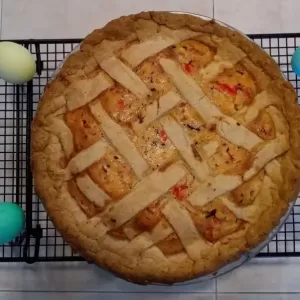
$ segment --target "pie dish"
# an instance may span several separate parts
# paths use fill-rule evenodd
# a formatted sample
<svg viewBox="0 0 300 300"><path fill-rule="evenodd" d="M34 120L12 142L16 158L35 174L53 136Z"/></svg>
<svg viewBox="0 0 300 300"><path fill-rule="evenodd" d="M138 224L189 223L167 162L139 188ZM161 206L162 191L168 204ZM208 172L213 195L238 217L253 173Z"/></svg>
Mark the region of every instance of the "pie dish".
<svg viewBox="0 0 300 300"><path fill-rule="evenodd" d="M265 239L287 211L290 203L298 195L300 162L299 111L296 94L292 87L283 77L276 63L261 49L238 32L211 21L189 15L164 12L144 12L114 20L101 29L97 29L85 38L77 52L69 56L45 90L32 125L31 159L36 191L41 198L51 219L65 240L84 257L128 280L143 284L152 282L171 283L187 280L217 271L222 266L251 250Z"/></svg>

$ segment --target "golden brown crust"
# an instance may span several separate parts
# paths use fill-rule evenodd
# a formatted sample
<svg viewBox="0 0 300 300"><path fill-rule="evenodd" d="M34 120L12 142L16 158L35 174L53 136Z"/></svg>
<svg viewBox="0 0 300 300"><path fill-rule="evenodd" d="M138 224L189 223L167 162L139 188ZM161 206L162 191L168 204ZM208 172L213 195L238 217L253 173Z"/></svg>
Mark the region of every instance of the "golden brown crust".
<svg viewBox="0 0 300 300"><path fill-rule="evenodd" d="M56 78L46 86L43 97L40 102L37 114L33 122L31 147L32 151L32 168L34 176L36 193L40 196L51 219L63 237L72 247L86 258L128 280L143 284L154 282L171 283L187 280L216 271L220 267L230 261L236 259L264 240L270 232L279 222L281 216L286 212L290 201L294 200L299 189L300 149L300 115L297 103L297 96L291 84L284 79L275 61L257 46L238 32L222 26L214 21L206 21L190 15L161 12L143 12L139 14L124 17L114 20L101 29L97 29L85 38L81 45L80 51L68 57ZM157 26L164 26L172 30L187 29L204 34L202 40L208 39L207 45L212 46L215 42L209 37L212 35L223 38L228 38L231 43L244 52L248 56L240 62L257 82L259 91L267 90L278 96L282 101L283 105L281 109L289 126L289 139L290 149L277 158L280 172L284 175L284 179L279 186L276 166L271 166L263 172L271 178L270 189L260 193L270 193L266 202L261 204L258 218L255 223L247 222L237 231L221 238L201 253L201 259L194 260L184 252L163 256L154 246L141 253L139 259L131 262L125 262L122 252L113 252L107 247L102 249L100 245L104 244L105 232L101 234L103 230L101 220L96 216L89 219L80 206L70 195L67 182L69 174L65 172L68 162L65 155L65 150L59 136L49 129L53 115L59 111L60 115L65 113L64 108L66 104L62 96L66 88L78 80L93 78L99 68L98 63L93 54L96 48L105 40L116 41L128 40L130 44L137 36L141 39L146 39L157 31ZM94 214L95 207L91 204L88 215ZM112 201L106 197L104 201ZM277 184L278 189L273 186Z"/></svg>

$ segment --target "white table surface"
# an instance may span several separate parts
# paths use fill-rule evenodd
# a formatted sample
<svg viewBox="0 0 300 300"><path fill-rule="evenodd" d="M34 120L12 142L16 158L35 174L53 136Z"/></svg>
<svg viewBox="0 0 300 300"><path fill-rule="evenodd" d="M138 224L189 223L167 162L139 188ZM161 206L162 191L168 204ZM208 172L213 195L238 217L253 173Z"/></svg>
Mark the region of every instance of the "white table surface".
<svg viewBox="0 0 300 300"><path fill-rule="evenodd" d="M83 262L77 263L37 263L33 265L29 265L18 263L7 263L0 264L0 300L38 299L49 300L86 299L90 300L103 299L139 299L164 300L174 299L195 300L284 300L300 299L300 258L266 258L257 259L233 272L213 281L205 283L172 287L160 287L154 286L146 287L134 285L123 281L93 266ZM1 15L0 39L50 38L78 38L83 37L93 29L101 26L111 19L121 15L133 13L145 10L180 10L192 12L214 17L248 33L300 32L300 0L151 0L41 0L0 0L1 6Z"/></svg>

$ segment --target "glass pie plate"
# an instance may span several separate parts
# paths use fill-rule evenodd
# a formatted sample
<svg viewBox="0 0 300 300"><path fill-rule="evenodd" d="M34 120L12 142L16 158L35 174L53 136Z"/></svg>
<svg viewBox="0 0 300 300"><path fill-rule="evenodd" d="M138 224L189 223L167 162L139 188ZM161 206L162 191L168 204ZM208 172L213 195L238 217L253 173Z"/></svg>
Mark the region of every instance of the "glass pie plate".
<svg viewBox="0 0 300 300"><path fill-rule="evenodd" d="M239 267L247 262L261 252L261 250L269 244L280 230L286 221L293 209L296 201L297 197L294 199L292 199L286 212L281 218L277 225L268 235L266 239L254 248L248 252L243 254L237 259L228 263L219 269L215 272L204 276L201 276L195 279L179 283L173 285L184 285L195 284L209 280L215 278L231 271ZM76 52L80 49L80 44L78 44L64 59L57 68L52 75L49 82L54 79L62 67L67 58L72 54ZM191 15L205 20L212 20L212 18L205 16L193 13L177 11L171 11L171 13ZM251 39L244 34L238 30L218 20L214 19L214 21L222 26L226 27L241 34L246 38L252 43L254 43ZM164 284L152 283L155 285L166 285ZM283 73L282 76L286 79Z"/></svg>

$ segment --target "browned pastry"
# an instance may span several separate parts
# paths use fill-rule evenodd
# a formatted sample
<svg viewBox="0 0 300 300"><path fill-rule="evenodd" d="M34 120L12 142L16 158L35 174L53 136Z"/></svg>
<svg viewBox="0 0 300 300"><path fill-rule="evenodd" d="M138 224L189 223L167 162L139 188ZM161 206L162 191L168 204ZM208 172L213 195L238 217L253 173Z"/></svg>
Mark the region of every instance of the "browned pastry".
<svg viewBox="0 0 300 300"><path fill-rule="evenodd" d="M47 85L32 126L32 163L36 192L41 198L52 221L69 244L86 258L128 280L140 283L160 282L171 283L191 279L214 271L248 251L266 238L268 234L278 223L297 193L300 163L299 112L296 95L292 87L282 76L277 64L257 46L239 33L216 23L187 15L161 12L149 12L120 18L93 32L83 41L79 50L68 58L54 80Z"/></svg>

